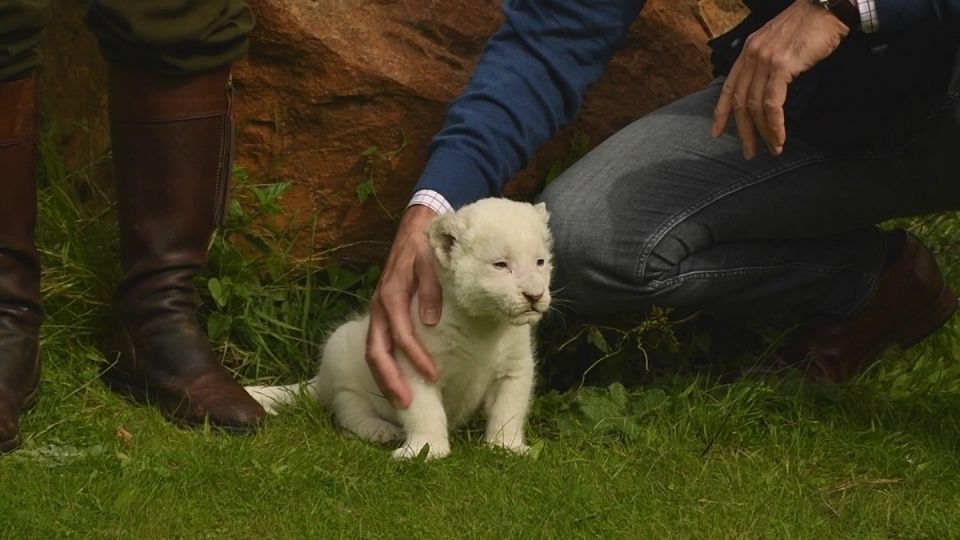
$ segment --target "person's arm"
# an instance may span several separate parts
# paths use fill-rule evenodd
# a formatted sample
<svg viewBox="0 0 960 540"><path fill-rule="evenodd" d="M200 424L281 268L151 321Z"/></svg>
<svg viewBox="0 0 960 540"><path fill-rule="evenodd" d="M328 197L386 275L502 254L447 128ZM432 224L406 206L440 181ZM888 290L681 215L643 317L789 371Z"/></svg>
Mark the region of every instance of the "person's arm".
<svg viewBox="0 0 960 540"><path fill-rule="evenodd" d="M534 152L576 116L586 87L597 80L644 4L644 0L511 0L504 3L505 22L488 43L465 93L451 105L445 124L433 142L427 164L415 191L419 194L402 219L380 281L372 299L366 358L373 374L385 396L398 407L408 407L412 396L396 365L394 351L400 349L422 375L432 380L438 375L434 363L415 336L410 313L410 298L417 292L422 323L429 325L438 323L441 315L442 294L425 234L426 227L437 213L452 210L481 198L499 194L504 183L525 165Z"/></svg>
<svg viewBox="0 0 960 540"><path fill-rule="evenodd" d="M443 127L433 141L428 162L415 189L429 189L442 194L455 208L484 197L499 194L504 183L526 165L531 155L577 115L585 89L599 78L616 47L620 45L645 2L641 0L516 0L504 3L506 21L488 42L474 74L465 91L451 106Z"/></svg>

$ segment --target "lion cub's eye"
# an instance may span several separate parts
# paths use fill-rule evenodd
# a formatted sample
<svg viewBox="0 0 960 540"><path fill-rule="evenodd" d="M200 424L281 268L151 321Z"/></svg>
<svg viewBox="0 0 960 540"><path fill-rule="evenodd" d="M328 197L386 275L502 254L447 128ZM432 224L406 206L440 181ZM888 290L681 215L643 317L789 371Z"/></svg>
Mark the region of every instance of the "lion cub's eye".
<svg viewBox="0 0 960 540"><path fill-rule="evenodd" d="M537 262L537 266L539 267L543 267L545 263L545 260L543 259L538 259Z"/></svg>
<svg viewBox="0 0 960 540"><path fill-rule="evenodd" d="M508 263L505 261L498 261L493 263L493 267L500 269L504 269L508 268Z"/></svg>

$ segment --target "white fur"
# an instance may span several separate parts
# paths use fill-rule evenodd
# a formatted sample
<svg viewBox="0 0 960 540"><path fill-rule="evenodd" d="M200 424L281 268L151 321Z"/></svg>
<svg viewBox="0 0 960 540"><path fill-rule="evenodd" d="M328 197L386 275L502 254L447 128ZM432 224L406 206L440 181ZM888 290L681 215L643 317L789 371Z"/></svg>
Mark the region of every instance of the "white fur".
<svg viewBox="0 0 960 540"><path fill-rule="evenodd" d="M539 320L550 304L551 240L547 226L548 214L545 207L492 198L463 207L459 212L438 217L426 232L435 254L443 294L442 321L433 327L421 325L416 298L411 309L417 337L436 362L440 374L438 382L432 384L421 377L398 349L395 353L414 397L410 408L396 411L380 392L365 361L368 316L341 325L327 341L316 376L307 383L306 390L331 410L340 425L366 440L383 443L404 439L393 455L399 459L415 458L427 444L429 459L449 455L448 429L463 424L483 404L487 416L485 442L523 454L529 450L523 435L535 373L531 326ZM294 400L301 385L246 388L273 415L279 407Z"/></svg>

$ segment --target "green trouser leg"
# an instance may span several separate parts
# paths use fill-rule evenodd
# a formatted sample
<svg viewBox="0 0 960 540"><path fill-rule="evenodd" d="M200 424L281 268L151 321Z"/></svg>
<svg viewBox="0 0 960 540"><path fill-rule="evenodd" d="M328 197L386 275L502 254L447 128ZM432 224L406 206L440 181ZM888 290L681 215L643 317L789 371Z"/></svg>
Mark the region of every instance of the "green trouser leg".
<svg viewBox="0 0 960 540"><path fill-rule="evenodd" d="M86 17L87 25L98 38L102 54L110 63L123 65L165 76L181 76L210 71L226 65L243 56L248 46L247 36L254 24L253 12L241 0L93 0Z"/></svg>
<svg viewBox="0 0 960 540"><path fill-rule="evenodd" d="M209 71L228 64L242 56L248 47L247 35L253 27L254 17L248 6L239 0L93 0L87 18L87 24L99 39L102 52L109 62L133 66L164 75L177 76ZM40 42L43 30L50 17L49 0L0 0L0 82L23 78L40 65Z"/></svg>
<svg viewBox="0 0 960 540"><path fill-rule="evenodd" d="M40 50L39 45L43 30L50 17L49 0L0 0L0 82L17 80L23 78L40 65Z"/></svg>

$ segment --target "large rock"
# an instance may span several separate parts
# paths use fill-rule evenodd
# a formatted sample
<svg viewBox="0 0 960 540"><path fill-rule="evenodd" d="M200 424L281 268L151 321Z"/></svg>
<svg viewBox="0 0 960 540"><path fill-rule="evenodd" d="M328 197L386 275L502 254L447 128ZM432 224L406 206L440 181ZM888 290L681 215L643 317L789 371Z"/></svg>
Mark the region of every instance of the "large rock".
<svg viewBox="0 0 960 540"><path fill-rule="evenodd" d="M294 186L286 201L291 221L317 224L313 247L322 252L343 246L351 248L335 251L339 256L379 260L422 167L430 139L441 125L448 104L467 82L486 39L501 23L500 0L398 0L305 2L301 0L251 0L259 18L249 57L236 66L238 129L238 159L259 182L289 180ZM590 90L577 125L554 139L510 185L512 196L529 197L540 187L549 170L571 157L571 141L592 146L642 114L703 86L710 78L706 40L740 14L727 0L651 0L599 84ZM103 68L90 38L78 29L81 0L59 0L58 18L46 42L48 67L44 80L48 118L59 118L73 165L96 161L105 151ZM359 184L375 192L362 204L356 190Z"/></svg>
<svg viewBox="0 0 960 540"><path fill-rule="evenodd" d="M706 33L713 38L730 29L742 20L747 11L741 0L699 0L695 12L696 16L703 26Z"/></svg>

